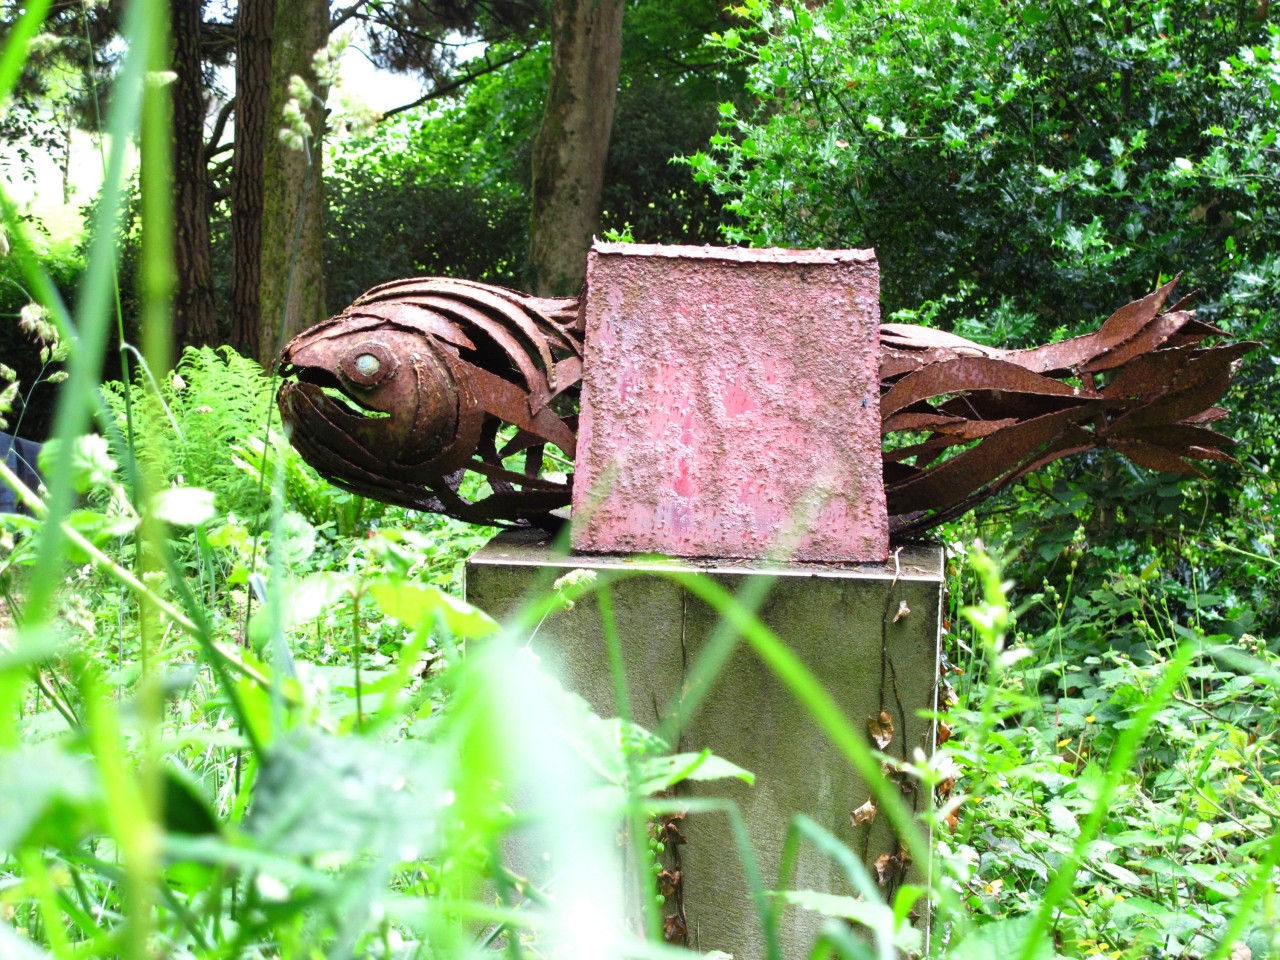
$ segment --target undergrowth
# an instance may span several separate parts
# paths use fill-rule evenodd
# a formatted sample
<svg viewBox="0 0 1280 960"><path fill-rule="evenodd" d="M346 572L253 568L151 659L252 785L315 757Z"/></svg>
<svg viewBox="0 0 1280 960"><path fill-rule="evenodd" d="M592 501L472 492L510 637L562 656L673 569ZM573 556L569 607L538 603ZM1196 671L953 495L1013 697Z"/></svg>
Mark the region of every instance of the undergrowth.
<svg viewBox="0 0 1280 960"><path fill-rule="evenodd" d="M238 467L227 451L263 434L273 402L271 384L259 365L227 348L216 350L186 348L176 369L167 377L155 378L144 364L130 388L115 380L104 384L103 392L122 432L132 426L132 449L141 469L167 484L185 485L191 477L209 489L217 489L223 510L245 515L263 511L266 499L259 478Z"/></svg>
<svg viewBox="0 0 1280 960"><path fill-rule="evenodd" d="M996 919L1035 913L1080 838L1085 820L1099 817L1100 831L1084 845L1071 896L1060 902L1053 921L1055 948L1067 956L1146 957L1272 957L1280 946L1275 924L1279 752L1276 745L1280 658L1255 636L1203 635L1191 617L1174 615L1158 579L1119 575L1082 597L1071 595L1074 576L1027 599L1024 620L1054 625L1036 632L1022 632L1014 621L995 659L964 630L951 634L956 660L949 668L958 700L946 719L953 736L947 747L965 800L941 843L959 868L967 907L975 916ZM1149 728L1124 755L1122 741L1140 713L1154 705ZM1166 696L1157 689L1182 658L1186 662Z"/></svg>

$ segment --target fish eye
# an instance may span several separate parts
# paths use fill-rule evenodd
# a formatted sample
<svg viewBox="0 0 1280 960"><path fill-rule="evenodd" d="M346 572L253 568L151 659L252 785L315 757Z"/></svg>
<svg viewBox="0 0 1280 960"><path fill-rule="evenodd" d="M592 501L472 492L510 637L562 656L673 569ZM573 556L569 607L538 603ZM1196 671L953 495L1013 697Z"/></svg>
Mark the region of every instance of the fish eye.
<svg viewBox="0 0 1280 960"><path fill-rule="evenodd" d="M393 377L398 366L395 356L386 345L375 340L366 340L356 344L342 356L339 362L339 371L349 386L364 390L373 389Z"/></svg>

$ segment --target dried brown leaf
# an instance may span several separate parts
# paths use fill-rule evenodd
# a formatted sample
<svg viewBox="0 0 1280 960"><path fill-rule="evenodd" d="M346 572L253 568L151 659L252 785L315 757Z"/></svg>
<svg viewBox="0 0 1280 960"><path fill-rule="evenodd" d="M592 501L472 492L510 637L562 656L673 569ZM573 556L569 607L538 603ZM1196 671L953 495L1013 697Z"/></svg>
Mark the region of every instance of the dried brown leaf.
<svg viewBox="0 0 1280 960"><path fill-rule="evenodd" d="M954 708L959 702L958 696L954 688L949 681L943 681L941 695L944 710ZM963 672L956 670L955 672Z"/></svg>
<svg viewBox="0 0 1280 960"><path fill-rule="evenodd" d="M671 914L664 919L663 932L665 942L672 944L684 944L687 940L688 931L685 918L679 914Z"/></svg>
<svg viewBox="0 0 1280 960"><path fill-rule="evenodd" d="M678 870L674 871L664 870L657 875L657 883L658 891L665 897L673 896L682 881L682 873Z"/></svg>
<svg viewBox="0 0 1280 960"><path fill-rule="evenodd" d="M892 718L887 711L882 710L877 717L869 718L867 722L868 732L876 746L883 751L892 743L894 729Z"/></svg>
<svg viewBox="0 0 1280 960"><path fill-rule="evenodd" d="M684 812L668 816L661 822L659 838L668 844L675 845L686 843L686 839L682 835L681 826L685 818Z"/></svg>
<svg viewBox="0 0 1280 960"><path fill-rule="evenodd" d="M852 822L855 827L861 826L872 823L876 817L878 809L872 798L869 798L866 802L851 812L851 818Z"/></svg>
<svg viewBox="0 0 1280 960"><path fill-rule="evenodd" d="M878 883L882 885L886 884L889 880L892 874L893 868L893 859L892 855L886 853L879 856L874 863Z"/></svg>
<svg viewBox="0 0 1280 960"><path fill-rule="evenodd" d="M900 849L892 854L882 854L876 860L874 865L878 883L884 885L900 880L905 874L911 862L911 858L905 850Z"/></svg>

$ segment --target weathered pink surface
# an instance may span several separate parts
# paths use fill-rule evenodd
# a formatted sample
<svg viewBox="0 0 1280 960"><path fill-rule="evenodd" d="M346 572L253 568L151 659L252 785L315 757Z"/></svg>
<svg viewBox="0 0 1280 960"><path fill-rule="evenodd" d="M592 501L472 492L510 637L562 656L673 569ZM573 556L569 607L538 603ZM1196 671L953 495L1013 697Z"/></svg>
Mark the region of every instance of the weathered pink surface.
<svg viewBox="0 0 1280 960"><path fill-rule="evenodd" d="M882 475L878 397L878 270L873 251L785 251L597 243L590 255L586 296L586 340L571 538L573 548L588 552L654 552L686 557L757 558L840 562L884 561L888 553L888 529Z"/></svg>

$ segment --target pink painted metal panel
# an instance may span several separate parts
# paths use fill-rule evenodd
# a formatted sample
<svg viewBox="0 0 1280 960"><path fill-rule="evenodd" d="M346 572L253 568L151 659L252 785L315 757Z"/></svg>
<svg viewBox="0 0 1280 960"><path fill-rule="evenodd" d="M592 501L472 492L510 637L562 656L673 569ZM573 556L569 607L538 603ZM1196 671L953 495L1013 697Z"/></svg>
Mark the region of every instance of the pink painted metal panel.
<svg viewBox="0 0 1280 960"><path fill-rule="evenodd" d="M571 545L582 552L650 552L689 557L744 558L760 557L825 562L883 561L888 555L888 526L882 477L878 359L878 268L872 251L786 251L597 243L590 256L585 304L586 339Z"/></svg>

